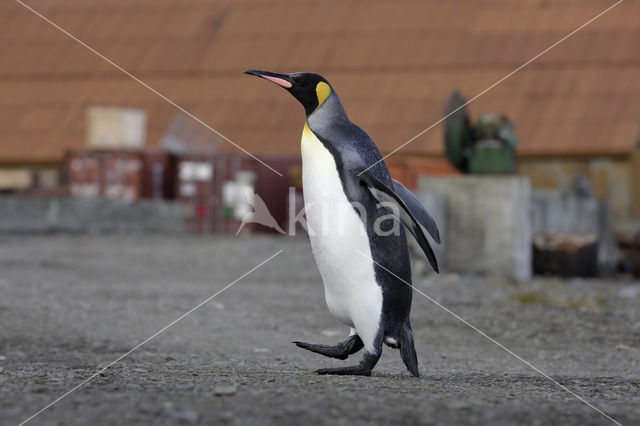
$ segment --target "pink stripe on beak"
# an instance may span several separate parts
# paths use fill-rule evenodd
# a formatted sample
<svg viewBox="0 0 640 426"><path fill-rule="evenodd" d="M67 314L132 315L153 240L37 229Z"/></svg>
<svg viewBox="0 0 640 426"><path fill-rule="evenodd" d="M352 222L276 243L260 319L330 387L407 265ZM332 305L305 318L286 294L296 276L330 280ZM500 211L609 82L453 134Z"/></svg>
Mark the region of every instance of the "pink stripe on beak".
<svg viewBox="0 0 640 426"><path fill-rule="evenodd" d="M285 88L291 88L292 84L289 82L283 79L275 77L265 75L261 75L261 77L270 81L276 84Z"/></svg>

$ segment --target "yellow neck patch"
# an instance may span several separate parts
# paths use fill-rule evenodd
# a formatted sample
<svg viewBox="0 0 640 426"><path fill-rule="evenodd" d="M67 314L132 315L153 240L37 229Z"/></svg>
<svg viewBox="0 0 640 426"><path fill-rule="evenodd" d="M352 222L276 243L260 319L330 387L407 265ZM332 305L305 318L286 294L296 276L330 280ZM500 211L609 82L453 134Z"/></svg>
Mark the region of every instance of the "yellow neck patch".
<svg viewBox="0 0 640 426"><path fill-rule="evenodd" d="M316 88L316 92L318 100L318 106L316 110L324 103L331 93L331 89L329 85L325 82L321 82L317 84Z"/></svg>
<svg viewBox="0 0 640 426"><path fill-rule="evenodd" d="M308 125L308 123L305 119L305 124L303 128L303 136L309 136L314 134L312 132Z"/></svg>

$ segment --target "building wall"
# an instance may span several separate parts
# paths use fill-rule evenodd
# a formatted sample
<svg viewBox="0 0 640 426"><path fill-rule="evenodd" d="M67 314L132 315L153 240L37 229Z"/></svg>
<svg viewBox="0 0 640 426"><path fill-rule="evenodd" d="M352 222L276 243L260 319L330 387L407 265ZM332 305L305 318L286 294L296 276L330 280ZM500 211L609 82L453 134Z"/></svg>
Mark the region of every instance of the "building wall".
<svg viewBox="0 0 640 426"><path fill-rule="evenodd" d="M400 155L399 153L388 157L385 161L393 178L401 183L409 189L415 189L417 186L419 175L441 176L458 175L461 173L452 166L448 160L444 157L439 156L435 157L412 156Z"/></svg>
<svg viewBox="0 0 640 426"><path fill-rule="evenodd" d="M633 216L636 218L640 218L640 146L638 146L632 154L631 159L631 173L633 189Z"/></svg>
<svg viewBox="0 0 640 426"><path fill-rule="evenodd" d="M571 187L576 176L580 173L584 174L589 180L595 195L600 199L608 201L611 205L613 221L617 224L623 224L635 219L640 219L640 156L637 148L632 154L618 157L596 157L538 158L519 158L518 172L529 177L534 189L561 189Z"/></svg>

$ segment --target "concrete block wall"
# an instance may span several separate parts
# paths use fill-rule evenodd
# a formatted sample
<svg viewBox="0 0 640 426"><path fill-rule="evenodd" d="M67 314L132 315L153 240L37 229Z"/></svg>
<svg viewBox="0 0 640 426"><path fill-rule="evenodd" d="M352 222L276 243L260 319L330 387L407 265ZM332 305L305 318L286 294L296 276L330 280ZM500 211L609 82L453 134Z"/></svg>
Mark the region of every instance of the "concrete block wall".
<svg viewBox="0 0 640 426"><path fill-rule="evenodd" d="M68 197L58 198L44 198L20 196L1 196L0 201L0 233L52 233L56 232L91 233L125 232L134 233L156 232L161 233L185 233L184 209L178 203L152 200L138 201L134 203L97 198L89 199L81 199Z"/></svg>
<svg viewBox="0 0 640 426"><path fill-rule="evenodd" d="M447 271L446 243L447 239L447 209L448 207L446 195L425 191L416 193L416 195L435 221L438 227L441 243L437 245L427 232L425 233L432 247L441 271ZM418 247L416 251L420 252L423 257L425 262L428 262L422 253L422 250ZM431 270L430 266L425 270ZM406 234L411 237L409 233Z"/></svg>
<svg viewBox="0 0 640 426"><path fill-rule="evenodd" d="M444 262L447 271L463 273L474 273L509 277L518 280L529 280L532 274L532 233L530 212L531 208L531 186L528 178L520 176L474 176L443 177L421 176L418 182L417 194L422 200L430 194L439 194L446 198L446 238L443 242Z"/></svg>

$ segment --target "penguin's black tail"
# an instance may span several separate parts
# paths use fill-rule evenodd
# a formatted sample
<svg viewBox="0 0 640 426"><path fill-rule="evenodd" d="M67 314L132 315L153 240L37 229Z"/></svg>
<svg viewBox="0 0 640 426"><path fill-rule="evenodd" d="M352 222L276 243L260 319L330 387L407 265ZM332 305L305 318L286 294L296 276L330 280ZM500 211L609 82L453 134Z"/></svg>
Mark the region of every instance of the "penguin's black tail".
<svg viewBox="0 0 640 426"><path fill-rule="evenodd" d="M402 360L406 367L414 377L420 377L418 366L417 355L414 346L414 341L412 331L410 325L406 324L399 334L398 344Z"/></svg>

